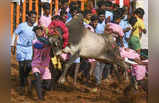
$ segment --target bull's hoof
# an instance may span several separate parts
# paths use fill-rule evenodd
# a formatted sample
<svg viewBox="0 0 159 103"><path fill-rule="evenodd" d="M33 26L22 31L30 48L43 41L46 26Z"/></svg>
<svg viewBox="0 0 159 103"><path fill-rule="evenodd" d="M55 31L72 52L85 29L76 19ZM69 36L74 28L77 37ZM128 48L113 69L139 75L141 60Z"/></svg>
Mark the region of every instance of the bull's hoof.
<svg viewBox="0 0 159 103"><path fill-rule="evenodd" d="M64 78L60 78L58 81L59 84L64 84L65 80Z"/></svg>

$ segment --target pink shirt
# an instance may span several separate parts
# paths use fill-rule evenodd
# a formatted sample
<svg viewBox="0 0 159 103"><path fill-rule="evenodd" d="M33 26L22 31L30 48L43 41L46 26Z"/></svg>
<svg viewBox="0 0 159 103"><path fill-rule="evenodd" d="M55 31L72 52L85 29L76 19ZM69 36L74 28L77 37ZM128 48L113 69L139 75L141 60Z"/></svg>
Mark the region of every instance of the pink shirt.
<svg viewBox="0 0 159 103"><path fill-rule="evenodd" d="M144 79L146 71L146 66L144 65L133 64L132 67L133 65L133 69L132 73L135 77L136 75L136 80L140 80ZM127 48L127 50L124 49L126 48L120 48L120 53L121 57L132 59L137 59L135 58L140 59L140 55L135 51L131 49ZM144 62L148 62L148 60L143 60L145 61L141 61Z"/></svg>
<svg viewBox="0 0 159 103"><path fill-rule="evenodd" d="M33 56L32 63L32 67L48 67L49 66L50 58L50 49L52 48L46 45L43 45L45 46L41 49L34 48L34 45L33 48ZM34 40L33 41L33 45L36 43L43 43L36 39Z"/></svg>
<svg viewBox="0 0 159 103"><path fill-rule="evenodd" d="M52 20L51 21L51 16L49 15L48 17L43 15L42 15L39 20L39 24L45 27L48 27Z"/></svg>
<svg viewBox="0 0 159 103"><path fill-rule="evenodd" d="M127 48L127 50L123 47L121 48L120 49L120 53L121 57L132 59L137 59L135 58L139 59L140 57L140 56L136 51L129 48Z"/></svg>
<svg viewBox="0 0 159 103"><path fill-rule="evenodd" d="M135 77L136 75L136 80L140 80L144 79L145 75L147 71L146 70L146 66L144 65L133 65L134 73ZM148 64L148 60L144 60L141 62L147 62Z"/></svg>
<svg viewBox="0 0 159 103"><path fill-rule="evenodd" d="M113 30L113 32L118 32L119 34L119 36L123 37L124 35L124 33L122 27L118 24L113 23L109 23L106 25L110 27L108 28Z"/></svg>

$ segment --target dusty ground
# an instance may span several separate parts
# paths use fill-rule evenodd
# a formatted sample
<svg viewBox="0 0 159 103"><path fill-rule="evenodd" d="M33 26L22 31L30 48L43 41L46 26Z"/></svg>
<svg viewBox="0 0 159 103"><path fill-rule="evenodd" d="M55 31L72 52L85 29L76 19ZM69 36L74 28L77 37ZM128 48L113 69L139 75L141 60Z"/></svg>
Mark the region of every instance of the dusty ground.
<svg viewBox="0 0 159 103"><path fill-rule="evenodd" d="M41 103L146 103L145 95L145 91L144 93L143 90L136 91L136 92L132 90L130 91L126 94L124 94L124 90L126 87L127 83L125 82L121 83L120 85L118 82L117 84L115 79L111 82L103 82L101 86L100 85L100 89L98 92L94 93L89 92L90 86L78 82L76 88L72 86L72 80L70 77L69 82L67 82L64 86L56 88L56 89L46 93L45 100L45 101ZM11 103L40 103L38 102L37 101L37 96L34 94L31 98L26 92L24 96L19 95L18 86L18 70L17 72L18 66L15 60L15 57L12 56L11 61L12 65L11 63Z"/></svg>

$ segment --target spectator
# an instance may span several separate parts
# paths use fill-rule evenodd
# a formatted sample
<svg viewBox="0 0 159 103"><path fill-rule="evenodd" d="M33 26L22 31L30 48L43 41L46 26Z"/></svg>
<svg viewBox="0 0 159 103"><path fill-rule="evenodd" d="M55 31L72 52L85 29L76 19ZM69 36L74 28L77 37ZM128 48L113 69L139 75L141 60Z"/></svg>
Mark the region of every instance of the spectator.
<svg viewBox="0 0 159 103"><path fill-rule="evenodd" d="M43 36L43 31L42 27L39 27L37 26L33 28L33 30L36 34L37 39L33 40L33 49L34 53L32 61L32 71L35 78L35 80L32 80L32 83L35 87L37 94L39 98L39 100L44 100L43 93L42 94L43 89L49 90L50 89L51 79L51 74L49 69L50 57L50 53L51 47L49 45L49 41L45 38ZM43 83L41 83L41 74L42 76Z"/></svg>
<svg viewBox="0 0 159 103"><path fill-rule="evenodd" d="M124 47L128 48L128 41L130 37L131 33L131 28L132 28L128 21L126 10L123 8L123 15L121 20L119 24L122 28L124 33L123 40Z"/></svg>
<svg viewBox="0 0 159 103"><path fill-rule="evenodd" d="M118 9L118 10L114 12L114 16L113 19L114 17L114 22L112 23L108 23L106 29L106 30L110 30L116 35L113 35L115 40L116 41L118 45L123 47L124 46L123 43L122 39L124 35L123 29L122 28L119 24L122 16L122 9Z"/></svg>
<svg viewBox="0 0 159 103"><path fill-rule="evenodd" d="M106 27L105 20L105 11L103 10L99 10L98 13L98 19L99 17L98 23L95 30L97 34L101 34L104 33L105 25Z"/></svg>
<svg viewBox="0 0 159 103"><path fill-rule="evenodd" d="M109 20L107 21L111 21L112 23L113 19L112 7L112 3L110 1L106 1L105 4L106 7L105 16L106 19L111 19Z"/></svg>
<svg viewBox="0 0 159 103"><path fill-rule="evenodd" d="M52 18L50 15L50 4L48 3L44 3L43 8L44 12L41 16L39 20L39 25L43 27L44 29L45 30L46 30L48 26L51 22L51 18Z"/></svg>
<svg viewBox="0 0 159 103"><path fill-rule="evenodd" d="M146 31L143 19L144 14L144 10L141 8L139 8L135 10L135 15L137 20L133 27L133 31L131 35L131 37L129 41L129 44L130 48L134 49L135 50L140 54L141 45L140 42L142 36L142 32L145 33L146 33Z"/></svg>
<svg viewBox="0 0 159 103"><path fill-rule="evenodd" d="M35 25L36 17L37 15L35 11L30 11L28 14L28 20L26 22L19 24L15 31L13 35L12 44L11 43L12 49L12 54L16 46L16 60L18 61L19 65L19 71L20 85L21 93L24 94L24 88L27 82L27 78L29 74L29 73L31 70L31 63L33 54L32 50L33 52L32 46L32 42L36 37L35 33L32 30Z"/></svg>

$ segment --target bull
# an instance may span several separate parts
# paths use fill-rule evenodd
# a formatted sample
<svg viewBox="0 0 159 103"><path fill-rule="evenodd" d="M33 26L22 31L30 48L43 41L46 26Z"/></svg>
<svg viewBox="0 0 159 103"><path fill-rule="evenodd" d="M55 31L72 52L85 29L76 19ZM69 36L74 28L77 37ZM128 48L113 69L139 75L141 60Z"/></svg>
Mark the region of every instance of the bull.
<svg viewBox="0 0 159 103"><path fill-rule="evenodd" d="M64 71L60 77L58 81L60 83L64 83L65 81L65 77L67 73L69 68L72 64L75 59L79 57L86 58L92 58L105 63L109 63L113 64L114 69L118 79L120 80L121 76L119 74L118 70L118 66L120 66L125 72L128 67L126 63L124 61L120 56L120 52L118 47L113 38L112 34L106 32L100 35L97 34L87 29L85 29L82 23L83 18L82 14L77 14L79 15L75 15L72 20L68 23L66 25L68 29L69 33L69 45L63 49L62 48L58 49L56 48L57 47L59 40L60 39L53 37L55 36L50 36L49 39L50 44L55 48L54 54L55 55L60 55L64 52L65 53L69 53L72 55L69 60L69 61L66 62L64 66ZM75 79L77 75L77 73L76 72L75 75ZM79 70L74 70L77 71Z"/></svg>

